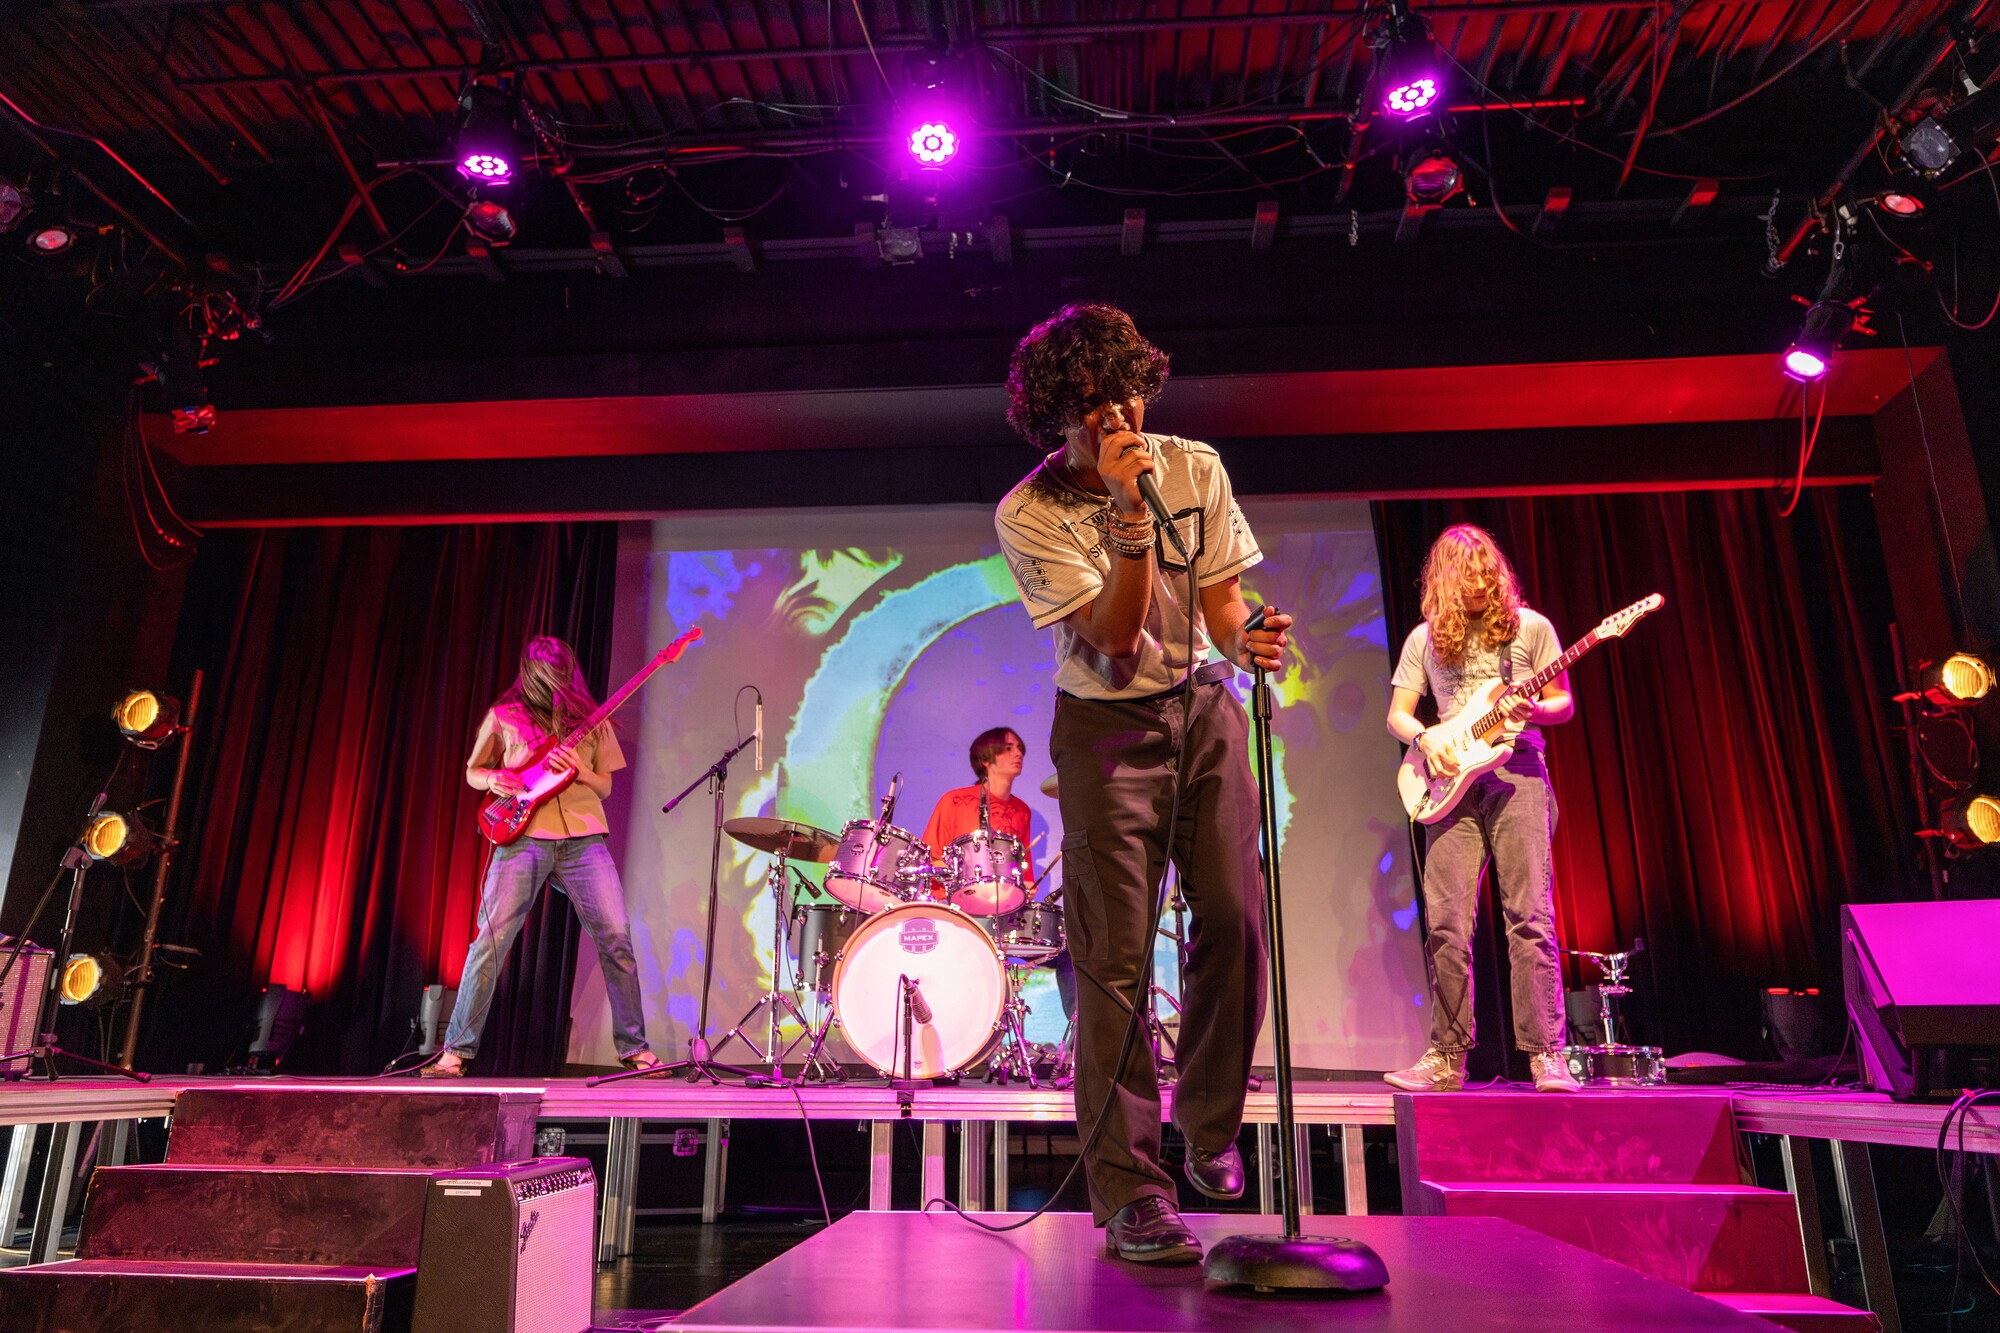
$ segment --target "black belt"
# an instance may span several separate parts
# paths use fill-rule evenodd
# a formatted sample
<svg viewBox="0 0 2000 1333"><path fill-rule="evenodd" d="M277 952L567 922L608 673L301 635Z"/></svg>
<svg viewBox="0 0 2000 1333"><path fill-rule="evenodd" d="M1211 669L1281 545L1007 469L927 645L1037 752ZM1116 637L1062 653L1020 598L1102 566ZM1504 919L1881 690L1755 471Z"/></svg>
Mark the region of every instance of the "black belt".
<svg viewBox="0 0 2000 1333"><path fill-rule="evenodd" d="M1071 697L1090 701L1121 704L1134 703L1150 703L1173 699L1184 693L1190 681L1196 686L1220 683L1232 679L1239 669L1231 662L1219 660L1209 662L1196 669L1191 675L1167 690L1148 695L1103 699L1098 699L1070 694L1066 691L1058 691Z"/></svg>

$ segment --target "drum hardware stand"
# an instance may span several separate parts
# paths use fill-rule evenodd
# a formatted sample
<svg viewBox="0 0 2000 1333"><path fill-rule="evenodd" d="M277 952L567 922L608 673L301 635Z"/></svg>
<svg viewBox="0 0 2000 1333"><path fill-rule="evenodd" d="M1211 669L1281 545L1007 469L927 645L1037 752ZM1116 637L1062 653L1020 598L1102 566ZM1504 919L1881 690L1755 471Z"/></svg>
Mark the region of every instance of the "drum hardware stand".
<svg viewBox="0 0 2000 1333"><path fill-rule="evenodd" d="M1565 949L1566 953L1591 960L1604 975L1600 987L1600 1020L1603 1030L1603 1044L1565 1047L1562 1053L1573 1074L1586 1084L1601 1087L1644 1087L1664 1084L1661 1048L1620 1043L1617 1033L1618 1003L1633 990L1625 983L1631 958L1645 949L1643 938L1637 938L1629 951L1608 953Z"/></svg>
<svg viewBox="0 0 2000 1333"><path fill-rule="evenodd" d="M1024 1079L1032 1089L1039 1090L1040 1084L1034 1072L1032 1050L1026 1039L1023 1019L1030 1010L1022 998L1018 974L1021 969L1010 962L1005 964L1009 997L1002 1011L1002 1031L999 1046L988 1060L987 1081L1004 1084L1016 1079Z"/></svg>
<svg viewBox="0 0 2000 1333"><path fill-rule="evenodd" d="M747 1077L751 1071L713 1063L706 1033L711 989L719 891L719 876L727 769L733 759L758 739L754 735L731 746L699 776L661 808L661 814L670 813L703 782L708 783L714 799L713 829L706 915L706 931L699 1017L696 1031L689 1037L689 1057L685 1060L585 1080L588 1087L644 1076L668 1076L685 1072L690 1083L704 1078L717 1085L723 1081L717 1071Z"/></svg>
<svg viewBox="0 0 2000 1333"><path fill-rule="evenodd" d="M1386 1267L1370 1247L1354 1239L1302 1235L1300 1223L1295 1126L1281 895L1279 843L1271 726L1272 695L1265 670L1256 668L1252 696L1269 940L1270 990L1277 1092L1277 1135L1280 1164L1278 1191L1283 1219L1282 1234L1239 1234L1222 1239L1210 1248L1202 1269L1205 1279L1263 1290L1298 1290L1355 1292L1379 1290L1390 1280ZM1260 628L1269 605L1247 622L1246 631Z"/></svg>
<svg viewBox="0 0 2000 1333"><path fill-rule="evenodd" d="M791 905L784 859L774 855L767 879L773 902L774 921L772 974L770 987L714 1046L714 1053L723 1050L731 1040L740 1040L750 1048L757 1060L770 1063L769 1075L751 1075L746 1080L746 1087L789 1087L783 1073L782 1059L812 1032L812 1027L792 995L779 989L779 973L783 963ZM766 1047L761 1050L745 1029L755 1015L768 1006ZM787 1013L805 1030L780 1050L779 1044L780 1026Z"/></svg>
<svg viewBox="0 0 2000 1333"><path fill-rule="evenodd" d="M1178 1078L1177 1038L1169 1034L1157 1008L1160 999L1166 1000L1178 1021L1183 1013L1180 997L1157 983L1157 969L1149 970L1148 1006L1143 1018L1148 1036L1154 1049L1156 1069L1162 1083L1171 1083ZM1177 961L1176 980L1184 978L1187 956L1184 920L1185 904L1177 884L1168 906L1175 920L1172 931L1161 930L1159 935L1174 941Z"/></svg>

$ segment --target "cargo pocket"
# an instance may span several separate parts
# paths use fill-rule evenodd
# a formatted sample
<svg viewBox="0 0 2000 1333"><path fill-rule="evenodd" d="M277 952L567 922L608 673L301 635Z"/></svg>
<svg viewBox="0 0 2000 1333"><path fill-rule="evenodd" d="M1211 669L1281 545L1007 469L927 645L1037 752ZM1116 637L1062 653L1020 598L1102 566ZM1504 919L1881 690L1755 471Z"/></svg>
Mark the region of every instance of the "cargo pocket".
<svg viewBox="0 0 2000 1333"><path fill-rule="evenodd" d="M1064 878L1064 899L1067 921L1067 943L1074 962L1102 962L1108 955L1109 937L1104 899L1086 829L1065 832L1061 849Z"/></svg>

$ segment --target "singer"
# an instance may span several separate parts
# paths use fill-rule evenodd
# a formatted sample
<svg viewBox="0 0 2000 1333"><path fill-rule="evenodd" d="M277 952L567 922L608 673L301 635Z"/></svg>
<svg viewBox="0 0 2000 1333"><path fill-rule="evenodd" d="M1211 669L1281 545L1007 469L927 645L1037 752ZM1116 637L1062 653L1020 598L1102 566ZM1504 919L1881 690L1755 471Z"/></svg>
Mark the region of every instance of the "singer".
<svg viewBox="0 0 2000 1333"><path fill-rule="evenodd" d="M569 898L598 947L621 1063L628 1069L650 1068L660 1063L646 1043L638 977L621 880L606 844L608 829L602 801L611 791L613 773L627 764L608 722L574 750L556 752L551 758L576 767L577 779L536 813L520 840L493 848L478 908L478 930L467 956L457 998L438 1057L420 1071L424 1078L458 1078L474 1055L492 1001L500 967L543 884L552 883ZM597 710L571 648L559 638L532 637L523 649L516 681L485 714L466 764L466 780L476 790L513 794L522 789L516 774L552 736L561 736Z"/></svg>
<svg viewBox="0 0 2000 1333"><path fill-rule="evenodd" d="M1191 1185L1212 1199L1241 1197L1245 1174L1235 1143L1264 1003L1265 953L1258 799L1249 766L1246 713L1224 684L1240 668L1279 669L1291 617L1273 612L1252 632L1238 577L1262 558L1215 450L1202 443L1142 432L1146 408L1164 388L1168 357L1142 337L1127 314L1108 304L1064 307L1024 337L1011 358L1009 423L1032 444L1054 450L1001 501L995 521L1003 551L1034 625L1053 628L1059 696L1049 746L1059 781L1068 937L1079 984L1076 1109L1092 1208L1112 1254L1137 1262L1195 1262L1200 1244L1177 1214L1175 1184L1161 1164L1161 1108L1154 1051L1141 1035L1120 1062L1152 948L1165 860L1171 855L1193 917L1173 1116L1188 1145L1184 1171ZM1204 664L1212 643L1226 660Z"/></svg>

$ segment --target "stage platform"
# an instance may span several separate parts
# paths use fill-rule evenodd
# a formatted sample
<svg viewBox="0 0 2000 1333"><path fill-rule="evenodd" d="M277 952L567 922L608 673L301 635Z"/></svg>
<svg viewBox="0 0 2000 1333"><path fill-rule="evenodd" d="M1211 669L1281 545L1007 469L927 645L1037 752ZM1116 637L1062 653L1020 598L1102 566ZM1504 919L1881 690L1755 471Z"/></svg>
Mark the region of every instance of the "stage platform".
<svg viewBox="0 0 2000 1333"><path fill-rule="evenodd" d="M1325 1221L1307 1232L1360 1239L1376 1250L1392 1274L1389 1286L1379 1293L1331 1296L1266 1295L1205 1284L1199 1266L1149 1267L1108 1258L1101 1233L1086 1214L1050 1213L1014 1232L993 1236L948 1213L853 1213L695 1307L665 1327L687 1333L921 1331L925 1333L1280 1333L1430 1333L1473 1326L1496 1333L1547 1333L1551 1330L1771 1330L1773 1325L1506 1221L1488 1218L1366 1217ZM1233 1233L1278 1231L1276 1217L1189 1214L1186 1219L1207 1246ZM981 1219L1001 1223L1023 1215L990 1213Z"/></svg>
<svg viewBox="0 0 2000 1333"><path fill-rule="evenodd" d="M146 1084L94 1077L0 1083L0 1125L15 1125L0 1188L0 1215L18 1215L40 1124L52 1125L30 1249L34 1260L54 1259L69 1201L70 1164L98 1123L97 1163L123 1163L132 1122L166 1116L181 1089L229 1087L394 1091L418 1097L439 1090L483 1088L535 1094L544 1123L605 1126L597 1257L608 1262L633 1251L638 1165L647 1125L702 1123L705 1151L702 1219L712 1222L726 1201L728 1123L738 1119L860 1122L871 1127L869 1210L889 1210L898 1120L920 1123L922 1198L944 1197L948 1193L947 1126L959 1126L955 1198L976 1211L1007 1200L1010 1125L1067 1123L1075 1116L1069 1091L971 1082L901 1094L876 1082L759 1089L648 1077L591 1087L585 1079L421 1081L413 1078L338 1081L289 1078L163 1077ZM1945 1106L1896 1102L1880 1094L1845 1091L1670 1088L1592 1093L1610 1099L1655 1099L1729 1092L1738 1131L1782 1136L1788 1185L1800 1198L1802 1218L1819 1216L1809 1141L1829 1140L1847 1234L1856 1238L1871 1293L1893 1290L1868 1145L1934 1148ZM1307 1081L1298 1086L1296 1100L1301 1136L1310 1124L1336 1127L1347 1212L1360 1217L1370 1210L1362 1138L1370 1127L1395 1125L1398 1094L1379 1082ZM1964 1147L1975 1153L2000 1154L2000 1109L1988 1105L1965 1117ZM1245 1118L1258 1129L1259 1159L1272 1161L1275 1095L1268 1086L1249 1095ZM1253 1171L1259 1208L1271 1213L1275 1180ZM1311 1181L1301 1181L1300 1198L1312 1199Z"/></svg>

